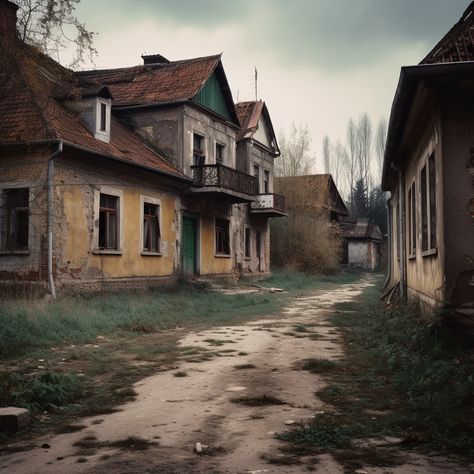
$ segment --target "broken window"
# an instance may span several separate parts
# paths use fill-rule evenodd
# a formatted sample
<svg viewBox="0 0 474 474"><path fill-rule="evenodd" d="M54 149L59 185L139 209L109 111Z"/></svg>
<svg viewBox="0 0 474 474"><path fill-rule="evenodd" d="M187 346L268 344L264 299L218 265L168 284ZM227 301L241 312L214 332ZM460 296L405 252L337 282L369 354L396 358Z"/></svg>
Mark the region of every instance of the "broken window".
<svg viewBox="0 0 474 474"><path fill-rule="evenodd" d="M2 218L2 223L1 250L5 252L24 251L28 250L29 230L29 189L5 189L3 193Z"/></svg>
<svg viewBox="0 0 474 474"><path fill-rule="evenodd" d="M143 251L160 252L160 240L161 238L159 216L159 205L145 202L144 204L143 217Z"/></svg>
<svg viewBox="0 0 474 474"><path fill-rule="evenodd" d="M422 228L422 252L434 253L437 246L437 229L436 206L436 180L435 157L434 153L430 155L430 156L421 171L420 180L421 206Z"/></svg>
<svg viewBox="0 0 474 474"><path fill-rule="evenodd" d="M100 193L99 225L99 249L108 250L118 250L118 205L119 197Z"/></svg>
<svg viewBox="0 0 474 474"><path fill-rule="evenodd" d="M215 244L216 254L230 255L230 249L229 226L229 220L216 218L215 221Z"/></svg>
<svg viewBox="0 0 474 474"><path fill-rule="evenodd" d="M245 258L251 258L251 232L250 228L246 227L245 230Z"/></svg>

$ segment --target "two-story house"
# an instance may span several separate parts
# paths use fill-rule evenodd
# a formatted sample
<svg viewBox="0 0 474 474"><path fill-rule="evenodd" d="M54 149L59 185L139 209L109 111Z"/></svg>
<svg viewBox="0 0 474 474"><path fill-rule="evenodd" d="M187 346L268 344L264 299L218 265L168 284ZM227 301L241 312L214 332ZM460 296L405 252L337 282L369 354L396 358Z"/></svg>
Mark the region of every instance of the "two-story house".
<svg viewBox="0 0 474 474"><path fill-rule="evenodd" d="M249 220L250 204L258 199L258 179L249 172L237 168L237 144L240 138L241 126L219 56L171 62L159 55L145 56L143 66L99 71L73 72L20 41L16 34L16 5L5 0L0 0L0 44L2 93L0 97L0 171L1 230L0 243L0 280L14 285L26 281L67 291L126 286L143 286L174 279L183 274L204 275L233 275L238 272L268 273L270 265L248 241L252 235L245 228L263 224ZM241 253L248 265L242 265Z"/></svg>

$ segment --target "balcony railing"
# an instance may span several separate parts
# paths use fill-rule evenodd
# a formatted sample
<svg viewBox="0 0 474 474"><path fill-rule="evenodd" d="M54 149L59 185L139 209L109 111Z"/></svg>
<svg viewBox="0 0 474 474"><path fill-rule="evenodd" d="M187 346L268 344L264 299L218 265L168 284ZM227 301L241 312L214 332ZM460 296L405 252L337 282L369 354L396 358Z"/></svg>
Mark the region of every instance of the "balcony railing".
<svg viewBox="0 0 474 474"><path fill-rule="evenodd" d="M281 195L277 194L268 193L266 194L258 194L255 201L251 203L251 209L252 213L259 214L265 214L274 216L285 215L286 209L285 197Z"/></svg>
<svg viewBox="0 0 474 474"><path fill-rule="evenodd" d="M193 185L196 188L204 188L203 191L208 188L214 192L219 188L225 191L231 191L242 195L255 196L258 192L258 182L256 177L247 174L220 164L210 164L206 165L192 166L194 180Z"/></svg>

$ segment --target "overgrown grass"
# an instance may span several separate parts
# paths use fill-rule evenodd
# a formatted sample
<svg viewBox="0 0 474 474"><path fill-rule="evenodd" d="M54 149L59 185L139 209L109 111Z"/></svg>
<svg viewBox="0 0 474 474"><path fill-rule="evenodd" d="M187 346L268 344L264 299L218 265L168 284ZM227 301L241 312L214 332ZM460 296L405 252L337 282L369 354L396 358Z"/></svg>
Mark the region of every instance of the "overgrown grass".
<svg viewBox="0 0 474 474"><path fill-rule="evenodd" d="M230 296L217 293L202 285L198 287L185 283L138 293L119 293L102 296L98 295L91 295L60 299L53 305L43 301L18 301L3 302L0 308L0 359L12 358L30 353L35 350L67 343L80 344L93 340L99 335L105 335L120 330L139 333L149 333L181 326L210 326L220 324L233 324L245 321L258 316L278 311L287 301L288 295L261 293ZM359 276L355 274L345 274L329 277L311 277L299 273L275 272L274 276L261 283L266 286L277 286L285 288L290 295L297 291L316 287L335 282L355 281Z"/></svg>
<svg viewBox="0 0 474 474"><path fill-rule="evenodd" d="M70 374L64 374L51 371L30 376L26 376L17 373L1 374L0 381L0 399L3 404L8 404L29 409L34 413L38 413L44 410L57 409L73 401L85 396L86 392L85 384L83 378Z"/></svg>
<svg viewBox="0 0 474 474"><path fill-rule="evenodd" d="M328 374L329 385L317 393L318 397L335 407L336 412L318 416L310 423L299 429L282 434L281 438L297 444L332 450L344 449L355 457L354 440L393 436L398 437L408 444L437 449L459 454L470 460L474 459L474 351L472 340L442 324L440 319L429 324L418 316L416 310L404 307L385 311L378 303L378 288L369 288L358 302L339 304L337 312L333 318L334 324L342 329L346 345L346 358L338 364L339 369Z"/></svg>

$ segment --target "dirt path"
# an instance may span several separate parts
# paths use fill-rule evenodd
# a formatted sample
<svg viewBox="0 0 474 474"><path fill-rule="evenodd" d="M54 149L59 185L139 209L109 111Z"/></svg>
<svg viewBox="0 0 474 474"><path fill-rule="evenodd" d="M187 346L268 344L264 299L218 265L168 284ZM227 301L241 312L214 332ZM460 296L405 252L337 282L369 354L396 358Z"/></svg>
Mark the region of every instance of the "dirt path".
<svg viewBox="0 0 474 474"><path fill-rule="evenodd" d="M180 342L184 346L197 346L213 350L217 346L222 356L209 360L181 363L176 370L160 373L136 383L135 389L138 395L135 401L122 406L120 412L79 421L87 427L76 433L47 436L34 440L35 447L27 451L0 456L0 471L12 473L190 473L299 473L313 470L319 473L341 473L345 471L328 455L301 458L301 464L287 465L292 460L279 449L284 445L273 436L328 408L313 393L324 386L322 378L305 371L293 369L297 362L310 357L336 359L342 356L340 338L327 319L334 302L350 301L372 282L369 277L357 283L337 286L330 291L315 291L312 295L294 299L279 318L263 320L236 327L227 327L189 334ZM469 472L445 461L412 456L406 465L388 470L366 468L364 472L427 473ZM128 437L137 437L157 444L141 446L139 441ZM205 446L201 455L193 453L197 442ZM312 332L298 331L298 325L308 325ZM187 376L176 377L178 370Z"/></svg>

